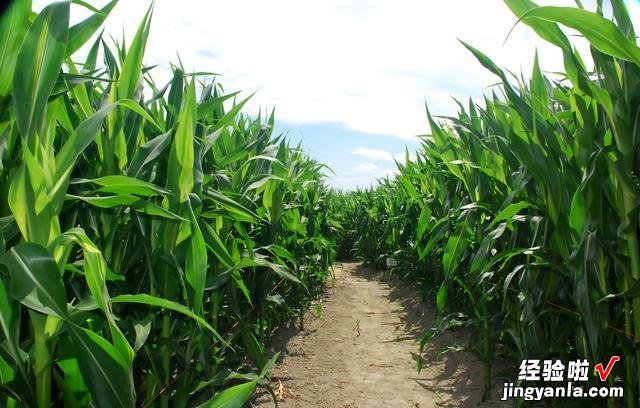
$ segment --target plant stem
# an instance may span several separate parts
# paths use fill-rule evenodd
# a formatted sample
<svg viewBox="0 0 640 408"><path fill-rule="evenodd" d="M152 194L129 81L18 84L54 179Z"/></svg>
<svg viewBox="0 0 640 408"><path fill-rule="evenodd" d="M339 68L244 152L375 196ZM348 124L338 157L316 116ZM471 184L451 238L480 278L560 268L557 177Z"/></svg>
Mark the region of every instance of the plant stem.
<svg viewBox="0 0 640 408"><path fill-rule="evenodd" d="M49 349L47 345L46 324L47 316L33 310L29 310L29 314L31 319L34 337L34 358L33 365L36 382L36 398L39 408L49 408L51 401L51 358Z"/></svg>

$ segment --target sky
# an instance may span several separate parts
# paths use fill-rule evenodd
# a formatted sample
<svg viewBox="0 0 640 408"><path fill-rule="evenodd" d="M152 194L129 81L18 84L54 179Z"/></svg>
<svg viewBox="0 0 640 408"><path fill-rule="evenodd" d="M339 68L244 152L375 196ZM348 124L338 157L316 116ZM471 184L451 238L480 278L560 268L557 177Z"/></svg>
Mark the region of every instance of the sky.
<svg viewBox="0 0 640 408"><path fill-rule="evenodd" d="M420 145L417 135L429 133L425 105L434 115L451 116L458 111L454 98L466 103L470 97L478 100L496 81L457 40L466 41L486 54L502 67L528 76L537 50L542 70L550 72L562 70L561 54L557 49L537 38L531 29L518 21L501 0L327 0L314 2L294 0L226 0L156 0L144 63L159 66L153 70L157 84L170 79L170 64L180 58L186 70L216 72L226 91L241 91L246 95L256 93L245 107L249 115L276 108L276 132L285 133L293 144L301 143L310 156L328 165L334 172L327 174L330 184L339 189L373 186L377 178L394 174L394 158L404 157L405 151L414 152ZM115 38L132 38L151 1L145 0L121 0L107 20L105 32ZM539 0L538 5L575 6L574 0ZM628 0L628 6L635 21L640 15L639 0ZM73 5L72 23L87 15L82 7ZM572 37L588 64L587 49L578 37ZM39 10L52 1L34 0L34 9ZM101 8L107 0L88 0L91 5ZM583 1L587 7L596 1Z"/></svg>

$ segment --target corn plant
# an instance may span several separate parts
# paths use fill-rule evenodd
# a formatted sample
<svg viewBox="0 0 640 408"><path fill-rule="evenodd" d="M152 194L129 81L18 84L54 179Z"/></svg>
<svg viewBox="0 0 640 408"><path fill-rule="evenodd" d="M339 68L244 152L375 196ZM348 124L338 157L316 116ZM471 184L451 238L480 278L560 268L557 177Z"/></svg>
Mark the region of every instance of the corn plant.
<svg viewBox="0 0 640 408"><path fill-rule="evenodd" d="M152 7L147 11L132 41L109 44L98 32L118 0L98 10L81 1L51 3L38 14L32 12L30 0L15 1L0 20L0 227L0 406L74 406L131 407L242 406L258 385L268 387L268 372L277 357L267 360L264 348L274 327L300 316L323 285L334 257L332 220L325 215L329 190L323 181L322 166L273 133L274 115L251 117L240 112L247 100L238 100L238 93L226 93L213 75L189 73L176 64L169 84L157 85L153 78L153 67L144 66L144 51L151 27ZM91 17L70 27L69 14L70 7L88 7ZM83 45L87 51L82 63L74 57Z"/></svg>

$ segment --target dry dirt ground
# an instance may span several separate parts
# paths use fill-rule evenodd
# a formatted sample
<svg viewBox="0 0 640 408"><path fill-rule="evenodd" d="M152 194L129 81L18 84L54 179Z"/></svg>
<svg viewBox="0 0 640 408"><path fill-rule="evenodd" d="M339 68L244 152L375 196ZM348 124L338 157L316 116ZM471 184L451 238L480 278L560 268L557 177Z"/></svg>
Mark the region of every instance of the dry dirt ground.
<svg viewBox="0 0 640 408"><path fill-rule="evenodd" d="M482 390L482 364L474 354L466 350L441 353L445 350L468 346L472 338L464 329L446 333L436 337L423 355L424 367L419 375L416 368L420 340L427 329L433 325L435 316L434 306L416 301L420 297L412 288L404 287L387 275L354 262L335 265L335 284L330 282L321 301L321 315L317 316L315 307L306 315L304 331L289 328L280 330L275 334L270 352L282 351L279 362L272 372L274 389L280 398L279 406L284 408L383 407L408 407L419 408L442 407L490 407L513 406L499 401L501 388L495 385L490 402L481 403ZM248 407L274 407L274 401L265 392L259 392Z"/></svg>

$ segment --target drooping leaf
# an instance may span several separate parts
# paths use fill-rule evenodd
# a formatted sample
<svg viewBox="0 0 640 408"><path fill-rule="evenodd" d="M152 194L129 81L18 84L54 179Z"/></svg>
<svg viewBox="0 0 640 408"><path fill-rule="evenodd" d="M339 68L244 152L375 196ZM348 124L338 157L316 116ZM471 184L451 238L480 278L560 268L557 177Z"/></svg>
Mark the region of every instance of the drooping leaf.
<svg viewBox="0 0 640 408"><path fill-rule="evenodd" d="M29 243L23 243L11 248L2 259L2 263L7 267L11 280L11 294L17 301L30 308L45 314L52 315L64 319L67 314L67 308L66 293L57 264L47 249L37 244Z"/></svg>
<svg viewBox="0 0 640 408"><path fill-rule="evenodd" d="M192 312L190 309L183 305L169 300L145 294L141 294L133 295L127 294L125 295L121 295L111 298L111 303L131 303L146 304L146 305L159 307L178 312L194 320L199 324L210 332L221 342L226 345L227 343L209 323L201 317Z"/></svg>

